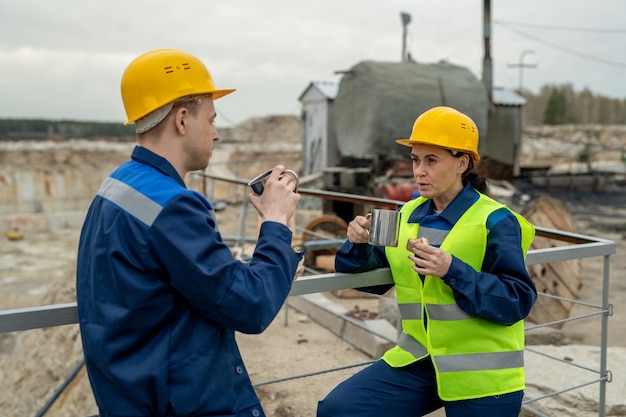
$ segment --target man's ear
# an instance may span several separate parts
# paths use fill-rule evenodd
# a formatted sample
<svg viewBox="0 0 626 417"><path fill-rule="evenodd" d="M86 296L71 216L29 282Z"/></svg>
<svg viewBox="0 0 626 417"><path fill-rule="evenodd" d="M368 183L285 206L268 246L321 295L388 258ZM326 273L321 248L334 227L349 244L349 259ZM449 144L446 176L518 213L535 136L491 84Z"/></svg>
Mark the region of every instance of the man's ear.
<svg viewBox="0 0 626 417"><path fill-rule="evenodd" d="M175 115L174 119L175 123L175 127L177 131L180 135L184 135L186 132L186 123L189 117L189 113L187 108L181 106L181 107L177 109Z"/></svg>

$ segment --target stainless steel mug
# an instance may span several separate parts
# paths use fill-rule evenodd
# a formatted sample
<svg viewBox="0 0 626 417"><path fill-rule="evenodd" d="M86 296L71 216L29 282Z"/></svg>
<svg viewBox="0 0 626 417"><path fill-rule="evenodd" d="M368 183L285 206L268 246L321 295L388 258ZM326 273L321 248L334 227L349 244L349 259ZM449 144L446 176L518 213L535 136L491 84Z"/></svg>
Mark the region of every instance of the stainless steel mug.
<svg viewBox="0 0 626 417"><path fill-rule="evenodd" d="M368 215L370 219L370 226L368 243L372 245L397 247L398 243L399 227L400 225L401 215L399 211L379 209L373 209Z"/></svg>
<svg viewBox="0 0 626 417"><path fill-rule="evenodd" d="M260 195L263 193L265 185L267 179L271 174L273 170L268 170L249 181L248 184L252 189L255 194ZM298 187L299 183L299 178L296 172L292 170L288 169L281 174L281 177L285 175L290 176L295 183L295 187L294 192L297 192Z"/></svg>

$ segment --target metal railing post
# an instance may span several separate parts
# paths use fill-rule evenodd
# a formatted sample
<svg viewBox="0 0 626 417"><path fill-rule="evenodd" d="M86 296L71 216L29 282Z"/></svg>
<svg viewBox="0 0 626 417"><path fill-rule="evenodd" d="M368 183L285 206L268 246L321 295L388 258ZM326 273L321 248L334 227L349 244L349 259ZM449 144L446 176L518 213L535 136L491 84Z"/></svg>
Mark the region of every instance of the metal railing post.
<svg viewBox="0 0 626 417"><path fill-rule="evenodd" d="M600 374L601 378L599 386L599 417L605 417L606 407L606 384L608 379L607 370L608 338L608 318L611 313L612 307L609 303L609 274L610 258L609 254L604 256L603 278L602 301L602 308L605 312L601 317L601 343L600 366Z"/></svg>
<svg viewBox="0 0 626 417"><path fill-rule="evenodd" d="M242 202L239 220L238 220L236 237L237 241L237 245L241 248L242 253L240 254L243 256L245 242L246 226L245 228L246 222L247 213L249 202L247 197L248 191L245 187L243 189Z"/></svg>

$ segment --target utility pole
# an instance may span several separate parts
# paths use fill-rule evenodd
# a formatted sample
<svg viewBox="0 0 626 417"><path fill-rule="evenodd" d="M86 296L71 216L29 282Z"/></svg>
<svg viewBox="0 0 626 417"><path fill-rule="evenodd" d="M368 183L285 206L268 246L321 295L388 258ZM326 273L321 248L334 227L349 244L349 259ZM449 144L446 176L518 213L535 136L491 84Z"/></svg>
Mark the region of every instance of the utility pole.
<svg viewBox="0 0 626 417"><path fill-rule="evenodd" d="M406 62L408 61L408 57L406 49L407 27L408 25L411 21L411 15L407 13L403 12L400 13L403 27L402 51L402 57L401 62Z"/></svg>
<svg viewBox="0 0 626 417"><path fill-rule="evenodd" d="M492 104L493 73L491 53L491 0L483 0L483 35L484 51L483 64L482 79L488 98L488 102Z"/></svg>
<svg viewBox="0 0 626 417"><path fill-rule="evenodd" d="M523 62L526 55L530 54L534 54L534 50L525 50L520 54L519 63L515 64L508 64L508 67L513 68L519 68L519 77L518 92L522 95L523 83L523 68L534 68L538 67L534 64L526 64Z"/></svg>

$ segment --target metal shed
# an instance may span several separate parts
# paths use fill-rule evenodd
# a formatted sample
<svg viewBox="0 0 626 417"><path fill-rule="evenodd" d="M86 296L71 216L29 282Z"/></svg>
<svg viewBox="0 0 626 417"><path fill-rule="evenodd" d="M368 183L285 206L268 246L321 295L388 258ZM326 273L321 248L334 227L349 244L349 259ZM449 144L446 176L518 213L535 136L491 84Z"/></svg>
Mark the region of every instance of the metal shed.
<svg viewBox="0 0 626 417"><path fill-rule="evenodd" d="M520 176L520 167L519 158L521 150L522 110L527 101L524 97L511 90L500 88L492 88L492 104L489 116L489 132L480 140L483 144L481 151L485 157L483 166L488 172L490 177L500 179Z"/></svg>
<svg viewBox="0 0 626 417"><path fill-rule="evenodd" d="M339 160L333 121L333 101L336 97L339 85L337 82L323 81L312 81L298 98L302 104L303 136L303 174L307 175L322 172L326 167L336 165Z"/></svg>

